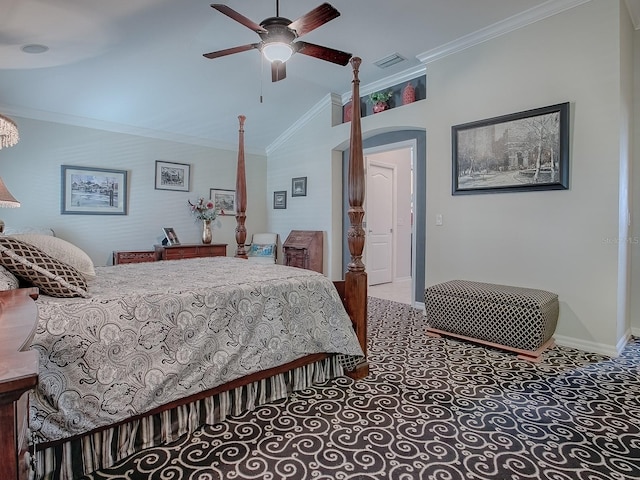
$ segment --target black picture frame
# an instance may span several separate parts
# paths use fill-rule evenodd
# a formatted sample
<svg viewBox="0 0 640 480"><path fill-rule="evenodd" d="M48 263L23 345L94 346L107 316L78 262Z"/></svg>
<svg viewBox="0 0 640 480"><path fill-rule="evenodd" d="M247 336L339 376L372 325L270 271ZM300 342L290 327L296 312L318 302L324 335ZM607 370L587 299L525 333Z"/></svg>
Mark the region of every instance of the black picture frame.
<svg viewBox="0 0 640 480"><path fill-rule="evenodd" d="M273 198L273 209L286 209L287 207L287 191L274 191Z"/></svg>
<svg viewBox="0 0 640 480"><path fill-rule="evenodd" d="M294 197L307 196L307 177L296 177L292 179L292 192L291 196Z"/></svg>
<svg viewBox="0 0 640 480"><path fill-rule="evenodd" d="M179 163L156 160L155 163L155 189L158 190L184 191L186 192L190 191L190 164Z"/></svg>
<svg viewBox="0 0 640 480"><path fill-rule="evenodd" d="M570 104L567 102L516 113L458 125L451 127L452 143L452 195L547 190L563 190L569 188L569 120Z"/></svg>
<svg viewBox="0 0 640 480"><path fill-rule="evenodd" d="M126 215L128 191L127 178L127 171L101 168L61 165L61 214L96 215Z"/></svg>

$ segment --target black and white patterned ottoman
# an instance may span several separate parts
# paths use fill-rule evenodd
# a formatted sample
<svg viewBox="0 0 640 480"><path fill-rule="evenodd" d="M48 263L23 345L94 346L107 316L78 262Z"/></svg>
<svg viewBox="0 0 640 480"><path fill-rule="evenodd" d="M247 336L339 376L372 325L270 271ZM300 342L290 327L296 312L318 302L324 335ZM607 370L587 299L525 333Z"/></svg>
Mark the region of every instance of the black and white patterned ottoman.
<svg viewBox="0 0 640 480"><path fill-rule="evenodd" d="M521 358L537 361L544 350L553 346L553 334L556 328L559 310L558 296L554 293L542 290L461 280L453 280L428 287L425 291L425 307L428 326L427 331L430 336L446 335L473 341L517 352Z"/></svg>

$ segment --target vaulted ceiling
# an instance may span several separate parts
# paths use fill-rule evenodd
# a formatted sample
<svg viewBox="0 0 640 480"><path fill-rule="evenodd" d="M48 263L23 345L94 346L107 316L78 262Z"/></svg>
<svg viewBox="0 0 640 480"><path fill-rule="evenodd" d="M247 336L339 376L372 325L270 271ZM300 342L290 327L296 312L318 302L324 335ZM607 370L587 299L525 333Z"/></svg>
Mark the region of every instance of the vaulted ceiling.
<svg viewBox="0 0 640 480"><path fill-rule="evenodd" d="M236 143L239 113L246 115L246 148L261 153L296 121L330 93L345 94L350 91L351 67L338 65L296 53L287 63L287 78L272 84L270 69L257 49L215 59L205 59L204 53L259 41L256 33L210 7L204 0L0 0L0 112L9 114L172 139L181 139L214 146L232 146ZM305 35L303 40L348 52L364 59L359 74L364 87L405 72L420 69L429 59L587 1L575 0L333 0L329 1L342 15ZM276 14L276 0L229 0L223 3L257 23ZM323 2L314 0L281 0L280 16L295 20ZM407 60L382 70L373 63L396 52ZM44 45L49 49L42 53L26 53L25 45ZM640 0L625 0L636 6Z"/></svg>

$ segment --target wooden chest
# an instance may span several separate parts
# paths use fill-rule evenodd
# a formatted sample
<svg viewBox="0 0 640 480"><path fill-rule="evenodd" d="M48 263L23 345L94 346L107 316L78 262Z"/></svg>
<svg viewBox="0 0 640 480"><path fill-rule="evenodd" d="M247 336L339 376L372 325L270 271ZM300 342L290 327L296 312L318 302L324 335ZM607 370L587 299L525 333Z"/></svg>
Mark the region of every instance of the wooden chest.
<svg viewBox="0 0 640 480"><path fill-rule="evenodd" d="M323 274L323 231L310 231L292 230L283 244L283 249L285 265L312 270Z"/></svg>

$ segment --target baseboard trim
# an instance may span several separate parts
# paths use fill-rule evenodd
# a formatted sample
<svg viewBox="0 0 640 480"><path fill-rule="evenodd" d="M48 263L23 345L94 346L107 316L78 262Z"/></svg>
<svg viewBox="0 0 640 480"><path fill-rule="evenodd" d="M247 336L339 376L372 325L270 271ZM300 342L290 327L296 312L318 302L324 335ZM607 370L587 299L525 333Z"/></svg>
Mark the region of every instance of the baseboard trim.
<svg viewBox="0 0 640 480"><path fill-rule="evenodd" d="M557 344L563 346L589 352L605 355L611 357L618 357L627 344L630 336L626 336L618 342L615 346L606 344L598 343L561 335L554 335Z"/></svg>

